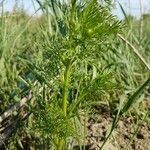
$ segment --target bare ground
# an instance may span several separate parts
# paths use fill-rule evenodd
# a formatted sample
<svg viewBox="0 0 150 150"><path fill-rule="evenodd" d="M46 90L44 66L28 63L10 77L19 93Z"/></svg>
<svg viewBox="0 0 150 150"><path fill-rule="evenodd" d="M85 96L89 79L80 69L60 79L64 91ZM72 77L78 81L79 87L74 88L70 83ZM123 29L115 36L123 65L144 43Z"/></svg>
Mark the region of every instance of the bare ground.
<svg viewBox="0 0 150 150"><path fill-rule="evenodd" d="M150 150L150 124L147 122L141 120L137 121L136 117L130 116L132 117L125 117L121 118L111 137L106 144L103 149L104 150ZM102 144L103 143L108 130L110 129L110 125L112 124L112 114L110 114L110 112L109 108L103 106L101 107L97 107L95 108L96 112L95 114L88 119L87 118L86 124L87 132L86 143L85 148L83 145L82 149L89 150L99 150ZM78 145L77 145L72 149L76 150L80 149ZM147 102L146 100L147 105L149 105L150 98Z"/></svg>

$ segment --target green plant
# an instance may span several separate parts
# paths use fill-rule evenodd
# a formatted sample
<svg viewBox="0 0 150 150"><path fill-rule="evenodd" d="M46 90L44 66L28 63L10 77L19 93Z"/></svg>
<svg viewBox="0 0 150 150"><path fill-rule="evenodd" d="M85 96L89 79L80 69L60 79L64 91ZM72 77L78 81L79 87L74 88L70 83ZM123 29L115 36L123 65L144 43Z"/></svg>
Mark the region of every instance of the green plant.
<svg viewBox="0 0 150 150"><path fill-rule="evenodd" d="M28 112L30 115L23 124L20 120L17 124L16 131L10 141L5 143L8 149L15 149L20 148L25 149L29 148L38 149L67 149L70 145L70 141L75 139L81 147L85 147L86 142L86 118L93 109L93 105L97 105L101 103L107 103L111 108L111 113L114 118L111 129L106 136L102 148L110 137L121 117L127 116L131 113L137 114L133 118L140 115L143 116L148 111L148 107L143 107L144 99L148 95L149 81L149 19L148 13L142 16L143 21L142 40L139 34L139 28L140 21L131 16L127 16L120 4L126 20L122 21L127 25L122 34L118 34L123 24L115 18L111 13L111 0L102 1L90 0L71 0L67 2L59 0L48 0L42 1L36 0L40 7L35 13L39 10L42 10L42 15L29 17L22 9L16 8L14 13L4 13L2 8L0 23L0 101L0 113L3 112L12 105L28 94L30 89L32 92L32 100L22 113ZM129 143L130 145L136 132ZM126 97L125 101L120 97ZM141 93L141 100L138 98Z"/></svg>
<svg viewBox="0 0 150 150"><path fill-rule="evenodd" d="M111 14L105 3L99 3L95 0L89 1L79 1L73 0L67 3L62 3L59 1L47 1L43 4L38 1L44 13L46 13L47 21L47 26L41 27L43 43L38 45L40 57L37 55L39 61L35 63L29 63L33 73L39 76L41 85L46 84L47 88L52 91L52 95L49 99L45 94L39 98L40 104L47 100L47 104L44 104L42 116L48 111L44 110L50 108L57 108L54 115L53 110L49 111L51 117L55 118L54 120L43 118L40 114L38 117L39 110L36 115L39 121L37 124L43 124L42 128L47 127L51 130L45 135L50 135L58 150L64 149L65 147L66 139L70 136L74 136L74 134L64 134L72 130L71 125L66 128L63 126L66 119L70 122L81 110L86 108L86 103L101 97L109 92L115 90L112 78L109 72L100 70L99 66L101 62L99 60L107 53L110 39L120 31L120 22L113 16ZM52 125L56 120L60 121L57 125ZM61 118L56 119L55 116L59 116ZM60 123L62 128L58 127ZM65 133L60 134L64 130Z"/></svg>

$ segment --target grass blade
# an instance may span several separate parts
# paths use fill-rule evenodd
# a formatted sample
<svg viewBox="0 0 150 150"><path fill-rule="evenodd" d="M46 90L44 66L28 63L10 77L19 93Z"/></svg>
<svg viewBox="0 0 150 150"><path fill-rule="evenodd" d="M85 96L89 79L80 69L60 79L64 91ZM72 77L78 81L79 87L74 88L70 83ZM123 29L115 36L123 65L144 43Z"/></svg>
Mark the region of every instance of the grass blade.
<svg viewBox="0 0 150 150"><path fill-rule="evenodd" d="M147 68L150 72L150 66L145 60L143 57L135 47L126 39L122 36L123 35L118 34L118 37L124 41L128 46L129 44L129 47L131 47L133 51L136 55L141 61L144 65L146 68L147 66Z"/></svg>
<svg viewBox="0 0 150 150"><path fill-rule="evenodd" d="M132 104L136 102L136 98L138 97L141 92L141 90L142 92L144 88L149 84L150 80L150 78L148 78L140 88L131 96L125 105L122 110L122 114L123 113L127 112L132 105Z"/></svg>

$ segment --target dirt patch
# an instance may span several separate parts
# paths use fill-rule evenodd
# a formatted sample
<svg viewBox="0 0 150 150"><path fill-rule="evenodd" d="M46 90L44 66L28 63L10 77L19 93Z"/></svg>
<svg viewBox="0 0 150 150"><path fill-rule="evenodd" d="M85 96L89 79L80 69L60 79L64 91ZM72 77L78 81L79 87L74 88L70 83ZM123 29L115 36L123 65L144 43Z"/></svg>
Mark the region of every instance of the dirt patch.
<svg viewBox="0 0 150 150"><path fill-rule="evenodd" d="M150 126L148 123L144 122L140 122L140 125L137 125L137 120L133 120L134 117L125 117L127 118L123 118L119 121L117 126L113 132L112 136L111 137L106 144L103 149L106 150L150 150ZM101 107L96 107L96 113L88 119L86 125L87 130L86 143L86 147L82 146L82 149L89 150L99 150L101 146L104 141L106 135L109 130L112 123L113 118L111 113L110 115L110 109L103 106ZM73 150L77 150L80 149L79 146L74 146Z"/></svg>

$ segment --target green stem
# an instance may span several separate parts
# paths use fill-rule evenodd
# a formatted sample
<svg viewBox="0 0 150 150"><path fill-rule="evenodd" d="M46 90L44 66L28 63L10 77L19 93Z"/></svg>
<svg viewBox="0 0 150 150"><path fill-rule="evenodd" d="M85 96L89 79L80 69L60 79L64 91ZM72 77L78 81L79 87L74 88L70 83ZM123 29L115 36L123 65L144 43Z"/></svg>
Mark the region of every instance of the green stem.
<svg viewBox="0 0 150 150"><path fill-rule="evenodd" d="M62 150L63 146L63 140L61 138L58 143L58 147L57 150Z"/></svg>
<svg viewBox="0 0 150 150"><path fill-rule="evenodd" d="M71 63L68 63L66 66L64 74L64 81L63 86L62 101L62 107L63 113L66 118L67 114L67 104L68 90L69 81L70 71ZM63 149L63 141L64 143L63 139L59 139L58 142L58 148L56 149L61 150Z"/></svg>
<svg viewBox="0 0 150 150"><path fill-rule="evenodd" d="M63 95L62 100L62 107L64 115L65 117L67 114L67 103L68 89L69 80L70 72L70 65L71 67L70 63L68 64L67 64L64 75L63 91L63 93L62 97Z"/></svg>

